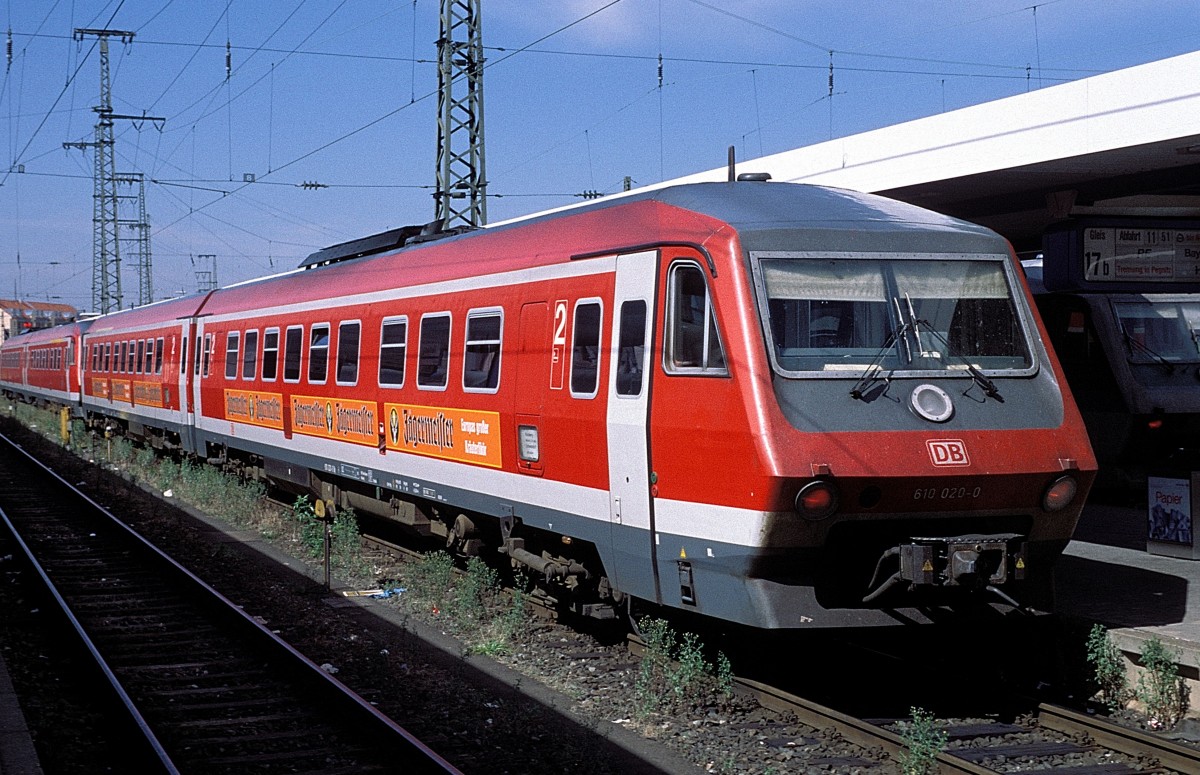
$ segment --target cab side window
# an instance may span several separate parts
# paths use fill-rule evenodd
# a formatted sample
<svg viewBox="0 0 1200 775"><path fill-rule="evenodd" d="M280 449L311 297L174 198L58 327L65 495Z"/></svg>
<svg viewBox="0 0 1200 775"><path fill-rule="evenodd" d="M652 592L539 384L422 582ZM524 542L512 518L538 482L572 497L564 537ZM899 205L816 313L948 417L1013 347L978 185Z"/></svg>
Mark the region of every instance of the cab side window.
<svg viewBox="0 0 1200 775"><path fill-rule="evenodd" d="M670 373L705 375L727 375L728 371L712 305L704 275L699 266L689 262L675 265L671 270L669 284L670 290L665 368Z"/></svg>

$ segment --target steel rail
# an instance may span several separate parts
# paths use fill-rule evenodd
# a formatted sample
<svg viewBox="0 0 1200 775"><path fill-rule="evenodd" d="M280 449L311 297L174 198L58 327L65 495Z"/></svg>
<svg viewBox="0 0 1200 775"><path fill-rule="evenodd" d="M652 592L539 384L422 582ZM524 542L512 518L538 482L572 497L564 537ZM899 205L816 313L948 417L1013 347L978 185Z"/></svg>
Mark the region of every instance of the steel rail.
<svg viewBox="0 0 1200 775"><path fill-rule="evenodd" d="M317 690L347 702L362 719L399 742L421 760L404 763L410 771L462 773L456 768L406 730L356 694L237 605L135 531L103 506L81 491L6 435L0 432L0 441L10 450L54 480L56 484L95 514L102 515L122 535L148 554L159 566L206 599L228 620L238 625L243 636L263 644L281 658L280 664L314 684ZM33 550L20 536L16 525L4 513L4 522L27 554L36 564L40 576L76 629L84 638L88 649L99 659L101 668L142 729L150 735L151 744L160 755L167 773L179 772L128 694L120 685L120 679L103 659L98 648L83 630L83 626L49 576L32 555Z"/></svg>
<svg viewBox="0 0 1200 775"><path fill-rule="evenodd" d="M1183 773L1200 773L1200 749L1184 745L1162 737L1119 725L1102 717L1092 716L1065 708L1048 704L1038 706L1038 722L1047 728L1069 734L1084 733L1105 747L1133 756L1154 758L1164 767Z"/></svg>

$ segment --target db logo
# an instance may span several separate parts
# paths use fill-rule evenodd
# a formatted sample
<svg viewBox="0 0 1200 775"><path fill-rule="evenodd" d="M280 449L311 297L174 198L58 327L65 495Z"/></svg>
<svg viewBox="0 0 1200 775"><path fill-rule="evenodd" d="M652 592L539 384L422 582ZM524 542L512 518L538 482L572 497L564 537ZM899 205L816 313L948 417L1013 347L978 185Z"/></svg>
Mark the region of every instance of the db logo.
<svg viewBox="0 0 1200 775"><path fill-rule="evenodd" d="M934 466L970 466L970 460L964 442L956 439L946 439L944 440L927 440L927 446Z"/></svg>

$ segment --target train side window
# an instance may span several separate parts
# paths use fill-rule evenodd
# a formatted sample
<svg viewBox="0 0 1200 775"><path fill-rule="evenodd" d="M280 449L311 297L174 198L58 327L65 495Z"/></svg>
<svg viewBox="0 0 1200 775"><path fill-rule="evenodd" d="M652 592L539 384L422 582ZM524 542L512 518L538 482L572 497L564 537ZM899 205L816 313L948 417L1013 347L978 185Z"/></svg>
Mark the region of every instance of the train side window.
<svg viewBox="0 0 1200 775"><path fill-rule="evenodd" d="M154 345L155 339L145 339L145 348L143 364L143 372L146 374L154 374Z"/></svg>
<svg viewBox="0 0 1200 775"><path fill-rule="evenodd" d="M578 302L575 307L572 338L571 375L570 373L571 396L579 398L593 398L597 395L599 376L600 344L600 335L602 320L602 307L599 301L588 300Z"/></svg>
<svg viewBox="0 0 1200 775"><path fill-rule="evenodd" d="M256 330L247 330L244 335L243 344L242 367L242 380L251 380L255 378L257 371L258 343L259 332Z"/></svg>
<svg viewBox="0 0 1200 775"><path fill-rule="evenodd" d="M127 373L127 360L128 342L122 341L117 344L119 344L119 353L116 370L117 372L122 374Z"/></svg>
<svg viewBox="0 0 1200 775"><path fill-rule="evenodd" d="M379 386L384 387L402 387L404 383L407 336L407 318L387 319L382 322L379 361Z"/></svg>
<svg viewBox="0 0 1200 775"><path fill-rule="evenodd" d="M318 324L313 326L310 331L308 378L308 383L323 384L327 379L329 342L330 338L330 324Z"/></svg>
<svg viewBox="0 0 1200 775"><path fill-rule="evenodd" d="M469 311L466 324L463 371L463 387L465 392L497 392L499 383L503 320L502 309Z"/></svg>
<svg viewBox="0 0 1200 775"><path fill-rule="evenodd" d="M235 331L227 334L225 354L225 378L228 380L236 379L238 367L239 353L240 333Z"/></svg>
<svg viewBox="0 0 1200 775"><path fill-rule="evenodd" d="M647 305L644 300L631 300L621 303L617 360L616 393L620 396L637 396L642 393L645 355Z"/></svg>
<svg viewBox="0 0 1200 775"><path fill-rule="evenodd" d="M286 329L284 352L284 369L283 378L285 382L299 382L301 373L301 353L303 337L303 326L294 326Z"/></svg>
<svg viewBox="0 0 1200 775"><path fill-rule="evenodd" d="M213 351L215 335L210 333L205 335L203 357L203 377L207 378L210 374L211 357Z"/></svg>
<svg viewBox="0 0 1200 775"><path fill-rule="evenodd" d="M335 382L340 385L353 385L357 384L361 325L357 320L353 322L344 322L339 324L336 363Z"/></svg>
<svg viewBox="0 0 1200 775"><path fill-rule="evenodd" d="M262 377L263 381L275 381L277 377L279 341L279 328L265 330L263 344L263 354Z"/></svg>
<svg viewBox="0 0 1200 775"><path fill-rule="evenodd" d="M103 355L103 372L111 372L111 365L112 361L111 354L112 347L111 343L104 343L103 348L104 348Z"/></svg>
<svg viewBox="0 0 1200 775"><path fill-rule="evenodd" d="M140 368L137 358L137 349L135 340L129 340L126 355L126 372L130 374L134 374L136 369Z"/></svg>
<svg viewBox="0 0 1200 775"><path fill-rule="evenodd" d="M91 344L91 371L95 372L99 371L100 357L100 346L97 344Z"/></svg>
<svg viewBox="0 0 1200 775"><path fill-rule="evenodd" d="M195 339L195 346L194 355L195 363L194 372L195 376L200 376L201 372L202 352L202 341L201 337L198 333Z"/></svg>
<svg viewBox="0 0 1200 775"><path fill-rule="evenodd" d="M436 313L422 316L419 338L417 384L420 389L445 390L448 383L448 363L451 328L451 317L449 313Z"/></svg>
<svg viewBox="0 0 1200 775"><path fill-rule="evenodd" d="M666 370L672 373L684 374L727 375L728 371L704 275L696 264L682 263L671 268L667 343L665 357Z"/></svg>
<svg viewBox="0 0 1200 775"><path fill-rule="evenodd" d="M141 374L143 370L143 361L145 348L145 344L144 340L130 341L129 354L129 372L135 374Z"/></svg>
<svg viewBox="0 0 1200 775"><path fill-rule="evenodd" d="M154 340L155 347L154 372L156 374L162 374L163 367L164 347L165 341L163 337L159 337Z"/></svg>

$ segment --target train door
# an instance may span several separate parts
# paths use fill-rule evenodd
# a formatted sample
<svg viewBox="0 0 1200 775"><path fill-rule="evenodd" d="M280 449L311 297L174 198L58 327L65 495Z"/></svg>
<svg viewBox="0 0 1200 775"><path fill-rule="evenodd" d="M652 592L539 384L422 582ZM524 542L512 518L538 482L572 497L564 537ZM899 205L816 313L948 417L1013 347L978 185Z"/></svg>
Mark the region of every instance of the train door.
<svg viewBox="0 0 1200 775"><path fill-rule="evenodd" d="M651 496L651 460L649 442L650 369L649 364L658 256L657 250L617 256L612 333L607 402L607 441L609 468L610 518L616 567L612 571L619 588L636 596L661 601L657 572L654 514Z"/></svg>
<svg viewBox="0 0 1200 775"><path fill-rule="evenodd" d="M179 387L181 399L180 409L184 426L181 433L181 440L185 450L196 453L198 445L198 436L196 426L196 411L199 401L200 386L204 362L203 353L203 328L198 319L194 318L184 322L183 335L187 343L185 346L191 355L191 363L181 369Z"/></svg>
<svg viewBox="0 0 1200 775"><path fill-rule="evenodd" d="M516 417L517 425L516 432L520 450L518 457L518 470L529 475L542 476L543 467L536 450L536 441L541 431L540 427L546 389L546 374L543 368L547 327L548 307L546 302L529 302L522 305L519 324L520 349L516 368L517 396ZM565 356L555 347L554 357L560 360Z"/></svg>

